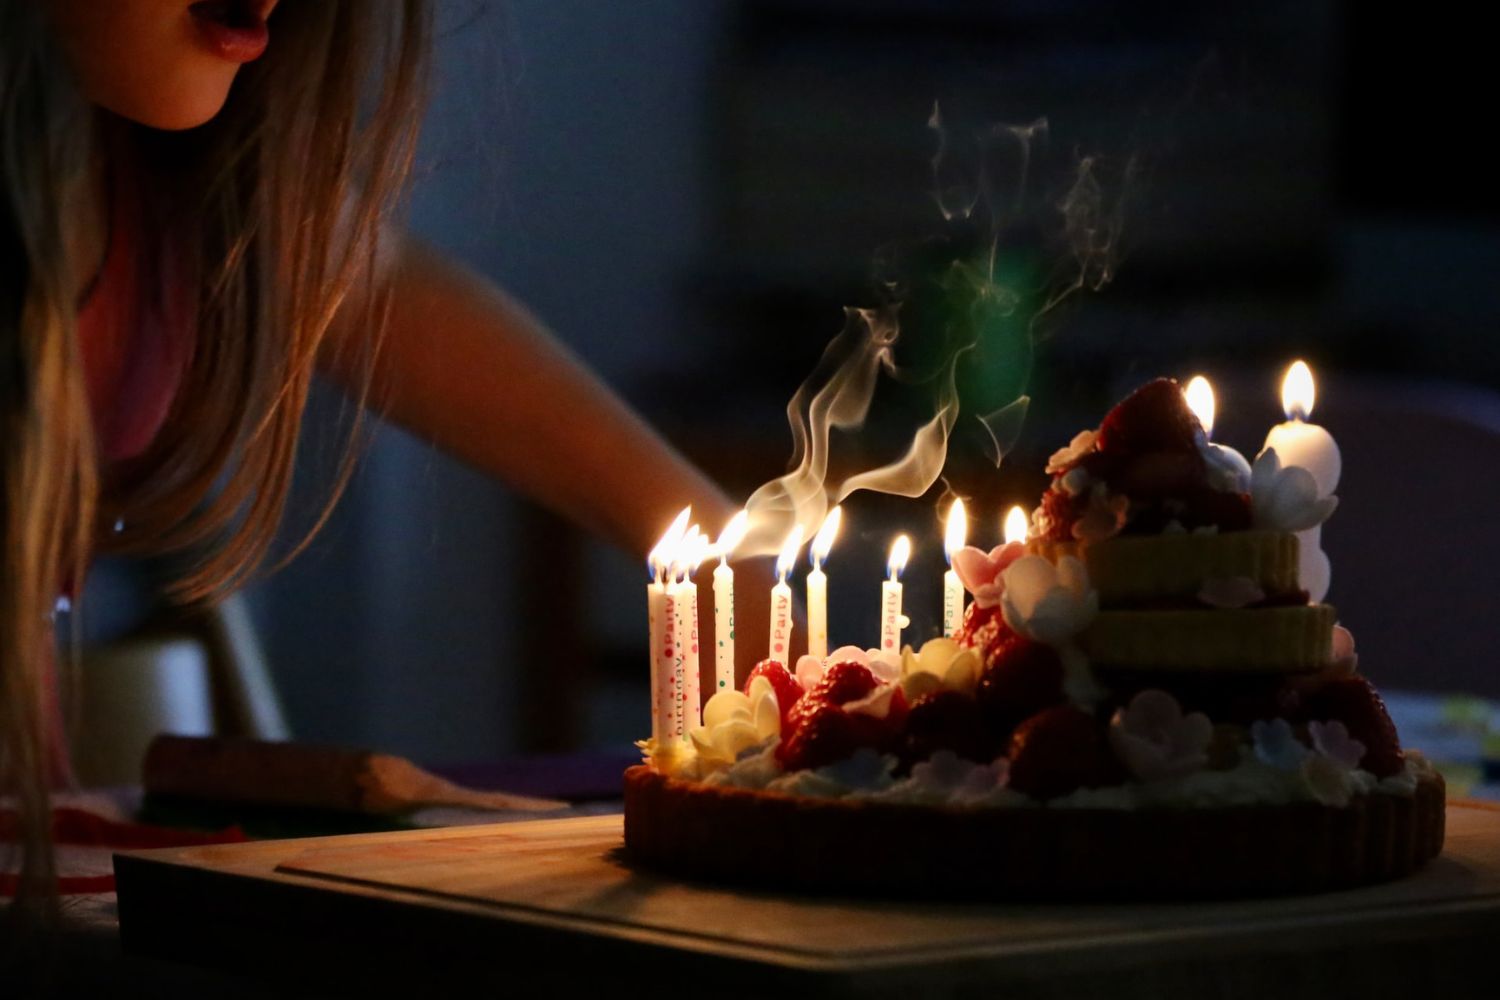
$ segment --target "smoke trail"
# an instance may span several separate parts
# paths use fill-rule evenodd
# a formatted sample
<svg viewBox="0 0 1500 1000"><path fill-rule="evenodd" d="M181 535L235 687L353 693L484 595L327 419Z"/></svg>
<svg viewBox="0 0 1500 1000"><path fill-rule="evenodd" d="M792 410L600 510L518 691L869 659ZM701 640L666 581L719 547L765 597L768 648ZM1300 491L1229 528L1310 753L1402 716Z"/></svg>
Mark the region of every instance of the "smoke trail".
<svg viewBox="0 0 1500 1000"><path fill-rule="evenodd" d="M1033 166L1049 134L1046 118L1023 125L994 124L970 133L968 142L956 145L936 103L927 124L937 138L932 164L933 198L950 233L917 249L910 259L896 252L880 262L889 272L878 279L879 307L846 309L846 323L787 405L794 447L788 472L757 489L746 503L751 525L739 552L758 555L773 554L796 524L813 531L831 505L862 489L915 498L924 495L942 475L950 440L960 417L965 375L976 375L981 388L970 392L990 460L998 467L1018 439L1030 401L1024 393L1038 321L1079 289L1100 289L1113 277L1124 214L1124 197L1108 198L1099 157L1080 157L1067 192L1054 204L1039 207L1060 217L1061 261L1050 277L1036 280L1006 271L1010 256L1001 238L1014 230L1044 228L1029 188ZM930 417L913 431L905 453L889 463L830 477L833 429L854 444L865 427L881 376L906 385L931 386ZM919 305L939 338L938 360L924 369L896 364L894 349L902 332L902 311ZM1121 184L1133 177L1134 165L1128 162Z"/></svg>

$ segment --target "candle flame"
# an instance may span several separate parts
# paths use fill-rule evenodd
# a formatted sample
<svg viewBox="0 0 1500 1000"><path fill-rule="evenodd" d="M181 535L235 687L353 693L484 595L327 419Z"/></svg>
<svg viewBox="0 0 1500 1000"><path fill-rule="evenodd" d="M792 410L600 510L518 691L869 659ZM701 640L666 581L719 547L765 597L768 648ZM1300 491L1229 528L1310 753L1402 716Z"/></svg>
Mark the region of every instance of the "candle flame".
<svg viewBox="0 0 1500 1000"><path fill-rule="evenodd" d="M797 523L789 533L782 546L776 564L776 573L779 581L783 583L794 565L804 537L804 527Z"/></svg>
<svg viewBox="0 0 1500 1000"><path fill-rule="evenodd" d="M748 511L742 509L730 520L719 536L713 547L714 551L722 561L726 561L746 535L748 528Z"/></svg>
<svg viewBox="0 0 1500 1000"><path fill-rule="evenodd" d="M689 529L675 548L672 561L672 575L677 579L690 578L708 554L710 542L698 525L694 524Z"/></svg>
<svg viewBox="0 0 1500 1000"><path fill-rule="evenodd" d="M888 570L890 577L893 581L897 579L906 566L910 556L911 546L908 536L903 534L897 537L893 543L888 562Z"/></svg>
<svg viewBox="0 0 1500 1000"><path fill-rule="evenodd" d="M1216 403L1214 391L1208 379L1201 375L1196 375L1188 383L1184 393L1188 407L1198 419L1204 430L1206 436L1211 437L1215 421L1216 411Z"/></svg>
<svg viewBox="0 0 1500 1000"><path fill-rule="evenodd" d="M841 507L835 506L825 518L811 545L811 561L815 568L820 566L827 557L837 537L841 524L842 516Z"/></svg>
<svg viewBox="0 0 1500 1000"><path fill-rule="evenodd" d="M1284 412L1289 420L1302 421L1310 417L1315 400L1315 382L1309 366L1303 360L1297 360L1288 369L1283 379L1281 393Z"/></svg>
<svg viewBox="0 0 1500 1000"><path fill-rule="evenodd" d="M657 544L648 555L648 571L653 579L662 577L674 563L677 550L686 532L691 512L690 506L684 508L677 516Z"/></svg>
<svg viewBox="0 0 1500 1000"><path fill-rule="evenodd" d="M952 556L966 545L968 525L965 505L961 499L955 499L949 511L946 522L944 545L945 556L951 564Z"/></svg>
<svg viewBox="0 0 1500 1000"><path fill-rule="evenodd" d="M1009 510L1005 518L1003 528L1003 536L1006 543L1026 542L1029 532L1028 516L1021 506L1013 505Z"/></svg>

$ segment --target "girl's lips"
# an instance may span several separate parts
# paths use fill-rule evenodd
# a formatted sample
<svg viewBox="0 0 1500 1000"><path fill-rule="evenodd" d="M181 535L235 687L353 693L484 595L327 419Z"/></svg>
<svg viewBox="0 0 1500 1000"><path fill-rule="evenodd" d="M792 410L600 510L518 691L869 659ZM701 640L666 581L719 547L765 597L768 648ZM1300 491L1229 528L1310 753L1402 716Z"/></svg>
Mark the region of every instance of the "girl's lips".
<svg viewBox="0 0 1500 1000"><path fill-rule="evenodd" d="M215 54L228 61L236 63L248 63L262 56L270 38L265 16L274 3L266 3L262 0L200 0L189 8L202 38Z"/></svg>

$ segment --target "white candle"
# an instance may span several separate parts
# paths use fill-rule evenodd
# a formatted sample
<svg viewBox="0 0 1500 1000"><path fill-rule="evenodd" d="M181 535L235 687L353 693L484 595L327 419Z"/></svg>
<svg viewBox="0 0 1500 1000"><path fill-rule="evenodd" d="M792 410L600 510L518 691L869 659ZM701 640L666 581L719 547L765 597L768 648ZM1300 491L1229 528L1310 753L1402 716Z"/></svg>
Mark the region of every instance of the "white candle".
<svg viewBox="0 0 1500 1000"><path fill-rule="evenodd" d="M790 646L793 629L792 604L791 590L786 581L800 548L804 530L801 525L796 525L786 539L776 563L777 584L772 588L771 601L768 656L786 665L791 666Z"/></svg>
<svg viewBox="0 0 1500 1000"><path fill-rule="evenodd" d="M945 555L950 567L944 574L943 633L945 637L952 637L961 626L964 612L964 589L958 576L952 568L952 557L967 544L967 522L964 504L961 499L955 499L947 517L944 547Z"/></svg>
<svg viewBox="0 0 1500 1000"><path fill-rule="evenodd" d="M676 682L676 662L678 654L674 581L669 584L666 578L668 570L676 558L676 551L682 540L690 514L690 509L684 508L648 556L648 567L653 579L648 585L648 619L653 741L663 743L678 736L677 725L679 699Z"/></svg>
<svg viewBox="0 0 1500 1000"><path fill-rule="evenodd" d="M678 626L678 644L680 648L681 720L679 735L685 736L701 724L702 699L697 586L692 577L707 554L708 541L695 524L689 530L679 550L677 593L676 607L679 613Z"/></svg>
<svg viewBox="0 0 1500 1000"><path fill-rule="evenodd" d="M662 689L663 726L668 740L678 739L685 735L683 727L683 698L682 611L679 605L680 592L675 580L669 580L666 585L663 606L663 629L660 662Z"/></svg>
<svg viewBox="0 0 1500 1000"><path fill-rule="evenodd" d="M827 515L810 548L811 569L806 582L808 613L808 653L825 660L828 653L827 596L827 578L822 567L837 536L841 522L841 508L836 506Z"/></svg>
<svg viewBox="0 0 1500 1000"><path fill-rule="evenodd" d="M1212 469L1232 479L1237 491L1242 492L1249 490L1251 467L1246 458L1234 448L1209 442L1206 457ZM1211 438L1214 427L1216 414L1216 399L1211 384L1204 376L1198 375L1189 381L1184 391L1187 404L1198 419L1204 430L1205 438Z"/></svg>
<svg viewBox="0 0 1500 1000"><path fill-rule="evenodd" d="M749 514L742 510L734 516L721 534L714 548L721 559L713 574L715 658L715 693L737 688L735 666L734 572L728 565L728 558L744 536Z"/></svg>
<svg viewBox="0 0 1500 1000"><path fill-rule="evenodd" d="M889 576L882 584L882 593L880 650L900 654L900 633L908 622L902 612L902 585L899 581L899 575L907 563L910 552L910 542L906 535L900 535L893 544L888 564Z"/></svg>
<svg viewBox="0 0 1500 1000"><path fill-rule="evenodd" d="M1283 468L1297 466L1307 470L1316 484L1319 497L1330 497L1336 490L1341 474L1341 454L1332 436L1324 428L1305 422L1311 413L1315 399L1315 383L1309 367L1300 359L1289 367L1282 384L1282 403L1288 420L1272 428L1263 447L1275 450ZM1299 582L1314 604L1326 597L1331 581L1331 571L1327 557L1321 547L1321 526L1299 532Z"/></svg>
<svg viewBox="0 0 1500 1000"><path fill-rule="evenodd" d="M666 688L662 653L664 646L664 631L666 616L666 591L664 580L659 578L648 584L648 610L649 644L651 667L651 707L652 739L659 744L664 742L666 737L666 722L672 715L669 703L663 704L666 700Z"/></svg>

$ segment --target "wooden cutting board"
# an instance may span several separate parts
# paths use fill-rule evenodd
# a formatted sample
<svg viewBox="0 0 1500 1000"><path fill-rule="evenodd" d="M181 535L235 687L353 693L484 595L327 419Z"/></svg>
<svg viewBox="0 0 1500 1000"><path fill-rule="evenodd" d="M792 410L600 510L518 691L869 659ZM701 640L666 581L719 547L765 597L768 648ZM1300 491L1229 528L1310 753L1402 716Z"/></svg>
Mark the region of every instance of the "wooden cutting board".
<svg viewBox="0 0 1500 1000"><path fill-rule="evenodd" d="M609 816L129 853L116 856L122 938L127 951L234 970L293 988L431 988L440 984L514 990L603 984L611 995L675 993L696 983L711 997L811 990L848 995L960 995L1004 986L1008 996L1253 995L1298 996L1389 995L1404 984L1431 996L1500 995L1500 971L1489 948L1500 941L1500 810L1452 803L1444 855L1414 876L1394 883L1317 896L1186 904L962 906L786 896L686 884L633 870L620 858L621 817Z"/></svg>

